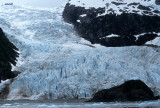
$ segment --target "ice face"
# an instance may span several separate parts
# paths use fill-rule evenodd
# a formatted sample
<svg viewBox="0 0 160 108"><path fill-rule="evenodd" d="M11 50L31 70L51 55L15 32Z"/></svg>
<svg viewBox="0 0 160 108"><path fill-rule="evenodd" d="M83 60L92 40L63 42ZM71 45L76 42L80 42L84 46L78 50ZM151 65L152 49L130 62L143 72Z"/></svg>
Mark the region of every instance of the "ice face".
<svg viewBox="0 0 160 108"><path fill-rule="evenodd" d="M24 8L12 5L14 6L0 6L0 26L4 31L7 35L10 40L19 48L20 56L16 67L13 67L13 70L17 70L22 72L15 80L10 86L10 93L7 99L29 99L33 100L40 99L50 99L71 98L69 99L78 98L89 98L97 91L101 89L109 88L121 84L125 81L133 79L139 79L143 81L153 90L155 94L160 94L159 90L160 78L160 48L158 47L137 46L127 47L120 47L114 48L106 47L96 44L93 45L89 42L79 37L74 30L73 26L64 22L61 16L62 16L63 7L48 10L40 9ZM160 41L156 41L158 45Z"/></svg>

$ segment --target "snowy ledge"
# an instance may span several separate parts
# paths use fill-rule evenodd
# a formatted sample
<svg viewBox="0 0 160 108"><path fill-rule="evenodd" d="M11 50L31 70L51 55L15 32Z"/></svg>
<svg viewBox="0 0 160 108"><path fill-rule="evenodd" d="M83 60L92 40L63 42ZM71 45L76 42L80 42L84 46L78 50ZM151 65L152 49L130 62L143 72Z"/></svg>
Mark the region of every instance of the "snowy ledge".
<svg viewBox="0 0 160 108"><path fill-rule="evenodd" d="M148 15L152 16L156 15L160 16L160 11L157 11L160 9L159 6L160 5L157 5L155 1L157 0L133 0L135 1L129 0L93 0L95 1L91 0L70 0L69 3L71 5L73 5L77 7L84 7L86 9L94 8L96 9L101 8L105 8L105 13L104 13L98 16L102 16L104 15L113 13L119 15L123 13L123 12L130 13L136 13L142 15Z"/></svg>

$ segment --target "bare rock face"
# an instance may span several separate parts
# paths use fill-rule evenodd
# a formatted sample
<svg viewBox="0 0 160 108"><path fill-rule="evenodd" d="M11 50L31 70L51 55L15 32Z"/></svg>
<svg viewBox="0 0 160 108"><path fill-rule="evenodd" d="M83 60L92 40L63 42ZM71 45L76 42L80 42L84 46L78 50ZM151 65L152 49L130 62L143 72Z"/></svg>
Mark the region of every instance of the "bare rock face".
<svg viewBox="0 0 160 108"><path fill-rule="evenodd" d="M153 94L152 90L143 82L139 80L130 80L119 86L114 87L109 89L105 89L97 92L98 93L95 93L92 99L87 102L106 102L123 101L144 101L155 100L159 98L160 97L155 97Z"/></svg>
<svg viewBox="0 0 160 108"><path fill-rule="evenodd" d="M160 0L156 0L155 3L156 5L160 5Z"/></svg>
<svg viewBox="0 0 160 108"><path fill-rule="evenodd" d="M160 34L160 11L156 8L151 5L146 6L145 3L149 3L154 0L147 1L135 2L130 2L126 0L121 1L119 0L98 1L105 4L103 8L103 6L99 7L95 7L93 6L88 8L86 4L90 1L78 0L76 5L76 0L70 0L66 5L63 13L63 17L66 22L73 24L76 30L80 35L82 37L88 40L93 43L99 43L105 46L109 46L114 47L121 46L142 45L151 40L155 39L158 35L159 32ZM157 0L155 5L160 2Z"/></svg>
<svg viewBox="0 0 160 108"><path fill-rule="evenodd" d="M17 58L19 54L17 52L18 49L8 40L1 28L0 29L0 81L2 80L11 79L9 78L14 78L16 75L15 74L11 72L11 64L16 65L16 56Z"/></svg>

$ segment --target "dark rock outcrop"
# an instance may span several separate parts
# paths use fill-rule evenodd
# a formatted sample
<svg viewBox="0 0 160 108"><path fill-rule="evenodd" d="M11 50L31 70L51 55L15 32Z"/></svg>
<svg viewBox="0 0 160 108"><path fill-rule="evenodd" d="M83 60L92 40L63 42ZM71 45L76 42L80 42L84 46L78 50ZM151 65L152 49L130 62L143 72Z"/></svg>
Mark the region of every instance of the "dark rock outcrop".
<svg viewBox="0 0 160 108"><path fill-rule="evenodd" d="M92 8L86 9L83 7L76 6L68 3L65 7L63 14L63 17L65 21L74 25L75 29L80 35L82 37L88 40L92 43L99 43L106 46L110 46L114 47L119 46L143 45L144 44L148 41L155 39L158 35L156 34L160 32L160 16L157 15L157 12L159 12L159 10L154 10L153 7L146 7L140 4L136 4L136 3L129 4L129 6L136 5L137 5L138 9L140 9L129 14L126 7L126 10L119 10L123 13L119 15L115 13L114 9L109 9L107 10L108 14L102 15L105 11L105 8ZM111 33L112 34L118 35L116 36L110 37ZM140 12L138 11L142 11L142 15L136 13ZM141 36L139 37L137 39L135 35L139 35ZM125 5L123 4L118 4L118 6L121 5ZM139 34L143 34L145 35L141 35Z"/></svg>
<svg viewBox="0 0 160 108"><path fill-rule="evenodd" d="M92 99L87 102L106 102L123 101L144 101L155 100L159 98L154 96L152 91L145 83L140 80L130 80L119 86L114 87L109 89L105 89L100 91L96 93L95 94Z"/></svg>
<svg viewBox="0 0 160 108"><path fill-rule="evenodd" d="M4 100L7 99L10 89L9 87L10 85L14 80L15 79L11 79L8 83L4 83L3 86L5 87L1 88L0 93L0 100Z"/></svg>
<svg viewBox="0 0 160 108"><path fill-rule="evenodd" d="M17 58L19 54L17 52L18 49L8 40L1 28L0 29L0 81L2 80L11 79L9 78L14 78L16 75L15 74L11 72L11 64L16 65L16 56Z"/></svg>
<svg viewBox="0 0 160 108"><path fill-rule="evenodd" d="M160 0L157 0L155 1L156 5L160 5Z"/></svg>

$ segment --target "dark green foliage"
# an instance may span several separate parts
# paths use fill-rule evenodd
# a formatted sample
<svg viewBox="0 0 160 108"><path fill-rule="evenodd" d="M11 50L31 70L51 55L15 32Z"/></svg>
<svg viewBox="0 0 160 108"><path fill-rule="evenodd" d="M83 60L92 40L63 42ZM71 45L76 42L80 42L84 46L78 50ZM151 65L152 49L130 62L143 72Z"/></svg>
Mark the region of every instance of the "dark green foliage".
<svg viewBox="0 0 160 108"><path fill-rule="evenodd" d="M18 50L7 38L3 32L1 28L0 29L0 81L3 80L10 78L13 78L14 76L13 72L12 74L11 71L11 64L16 65L16 57L18 57L18 55L17 50Z"/></svg>

